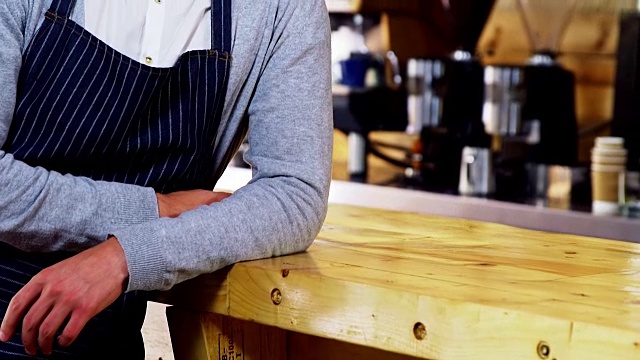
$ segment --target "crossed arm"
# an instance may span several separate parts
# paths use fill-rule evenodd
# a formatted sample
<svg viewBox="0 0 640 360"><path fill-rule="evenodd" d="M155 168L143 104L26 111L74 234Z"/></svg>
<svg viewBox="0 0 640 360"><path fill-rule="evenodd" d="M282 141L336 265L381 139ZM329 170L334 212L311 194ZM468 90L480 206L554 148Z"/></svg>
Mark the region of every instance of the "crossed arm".
<svg viewBox="0 0 640 360"><path fill-rule="evenodd" d="M122 248L114 236L107 240L68 259L46 269L34 276L30 282L14 296L10 303L5 317L0 328L0 341L8 341L22 321L22 338L25 350L30 355L36 355L38 347L46 356L52 353L54 336L65 320L69 320L57 341L62 346L68 346L73 342L88 321L113 302L125 291L129 274L125 255ZM202 190L191 190L164 195L156 193L159 216L175 218L188 211L222 201L232 194Z"/></svg>

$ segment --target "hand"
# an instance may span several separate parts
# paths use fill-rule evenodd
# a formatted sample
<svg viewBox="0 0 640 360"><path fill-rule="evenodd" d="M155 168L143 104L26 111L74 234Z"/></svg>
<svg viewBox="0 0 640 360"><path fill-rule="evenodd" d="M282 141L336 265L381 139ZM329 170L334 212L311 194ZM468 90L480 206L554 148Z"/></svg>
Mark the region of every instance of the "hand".
<svg viewBox="0 0 640 360"><path fill-rule="evenodd" d="M210 190L190 190L186 191L176 192L164 195L162 194L156 194L158 201L159 211L160 217L169 217L173 218L177 217L183 213L197 208L201 206L210 205L214 203L219 202L231 196L231 193L208 191Z"/></svg>
<svg viewBox="0 0 640 360"><path fill-rule="evenodd" d="M112 237L105 242L43 270L31 279L11 300L7 312L0 328L0 341L5 342L9 340L22 319L22 340L28 355L36 355L37 351L36 341L44 354L51 355L54 337L65 320L69 320L58 340L60 346L69 346L77 337L88 321L115 301L124 292L128 277L128 272L125 255L117 239Z"/></svg>

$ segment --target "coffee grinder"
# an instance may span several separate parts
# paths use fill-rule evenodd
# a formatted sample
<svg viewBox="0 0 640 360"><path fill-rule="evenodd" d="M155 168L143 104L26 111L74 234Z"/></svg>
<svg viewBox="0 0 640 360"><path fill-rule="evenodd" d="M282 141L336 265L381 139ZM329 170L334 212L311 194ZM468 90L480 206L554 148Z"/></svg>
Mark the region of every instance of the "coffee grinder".
<svg viewBox="0 0 640 360"><path fill-rule="evenodd" d="M523 129L531 141L528 153L529 194L537 197L544 196L549 168L553 166L571 167L576 165L578 150L578 136L575 106L575 78L573 73L563 68L557 61L560 42L576 7L577 0L518 0L517 4L531 42L533 53L524 69L524 78L525 98L522 110Z"/></svg>
<svg viewBox="0 0 640 360"><path fill-rule="evenodd" d="M518 7L533 49L532 54L525 65L490 65L485 68L485 103L483 117L486 131L493 137L494 163L496 186L495 198L504 200L529 202L545 195L549 181L549 170L558 166L569 167L577 163L577 128L575 110L574 76L557 62L559 44L576 4L576 0L518 0Z"/></svg>
<svg viewBox="0 0 640 360"><path fill-rule="evenodd" d="M411 175L420 178L421 187L427 190L448 193L458 193L462 152L465 147L490 148L491 139L484 130L482 115L484 99L484 69L476 54L476 47L496 0L440 0L439 4L447 18L447 30L442 32L449 38L453 52L440 58L410 59L407 66L409 133L420 134L420 146L415 147L420 160L412 162L419 165Z"/></svg>

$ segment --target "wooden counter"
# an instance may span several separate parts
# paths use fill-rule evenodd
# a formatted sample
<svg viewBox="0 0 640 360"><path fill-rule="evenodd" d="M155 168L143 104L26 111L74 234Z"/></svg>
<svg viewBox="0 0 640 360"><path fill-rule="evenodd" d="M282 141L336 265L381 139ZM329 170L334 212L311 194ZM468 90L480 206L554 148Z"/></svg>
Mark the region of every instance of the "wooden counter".
<svg viewBox="0 0 640 360"><path fill-rule="evenodd" d="M640 245L630 243L532 231L488 223L346 206L332 205L323 230L308 252L291 256L241 263L222 271L187 282L162 295L162 301L176 305L167 310L176 359L245 359L249 360L314 359L511 359L640 359Z"/></svg>

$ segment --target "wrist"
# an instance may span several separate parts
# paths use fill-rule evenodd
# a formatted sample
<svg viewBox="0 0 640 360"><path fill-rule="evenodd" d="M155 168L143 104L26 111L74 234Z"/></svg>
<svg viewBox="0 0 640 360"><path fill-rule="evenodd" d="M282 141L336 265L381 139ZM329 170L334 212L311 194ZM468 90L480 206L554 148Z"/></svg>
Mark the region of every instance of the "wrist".
<svg viewBox="0 0 640 360"><path fill-rule="evenodd" d="M104 244L109 247L110 251L109 251L111 263L113 267L114 276L118 279L118 282L122 284L122 291L124 292L127 288L128 283L129 279L129 272L127 263L126 256L122 247L119 242L115 236L111 236Z"/></svg>

